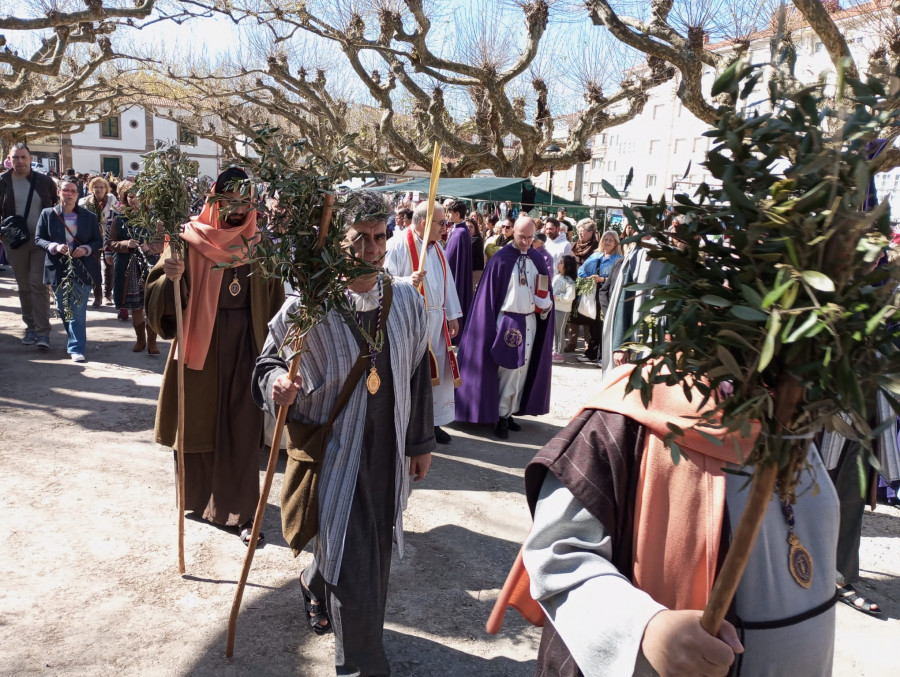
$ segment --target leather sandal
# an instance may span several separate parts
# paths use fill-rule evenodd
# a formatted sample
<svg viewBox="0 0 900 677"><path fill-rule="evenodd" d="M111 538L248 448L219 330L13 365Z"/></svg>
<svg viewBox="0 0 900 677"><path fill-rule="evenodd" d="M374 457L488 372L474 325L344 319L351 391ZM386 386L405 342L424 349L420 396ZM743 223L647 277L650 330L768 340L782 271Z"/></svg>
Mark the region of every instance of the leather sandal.
<svg viewBox="0 0 900 677"><path fill-rule="evenodd" d="M240 528L239 536L242 542L245 546L249 547L252 535L253 522L251 519ZM260 531L257 542L257 548L261 545L265 539L264 532Z"/></svg>
<svg viewBox="0 0 900 677"><path fill-rule="evenodd" d="M858 593L854 587L848 583L842 586L838 586L838 600L857 610L869 615L876 616L880 615L882 611L877 603L871 602Z"/></svg>
<svg viewBox="0 0 900 677"><path fill-rule="evenodd" d="M332 632L332 626L331 621L324 604L323 604L313 597L311 592L304 584L301 577L300 585L303 596L307 622L310 628L316 635L321 636Z"/></svg>

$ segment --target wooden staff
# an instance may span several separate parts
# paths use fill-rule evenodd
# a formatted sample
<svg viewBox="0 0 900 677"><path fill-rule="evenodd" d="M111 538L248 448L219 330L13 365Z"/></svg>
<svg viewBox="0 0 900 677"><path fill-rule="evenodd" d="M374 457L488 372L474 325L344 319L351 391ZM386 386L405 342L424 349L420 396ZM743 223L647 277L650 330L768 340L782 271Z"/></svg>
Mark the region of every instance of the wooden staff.
<svg viewBox="0 0 900 677"><path fill-rule="evenodd" d="M335 197L334 193L326 193L323 197L323 205L319 231L316 244L316 252L321 251L324 246L332 216Z"/></svg>
<svg viewBox="0 0 900 677"><path fill-rule="evenodd" d="M277 416L263 485L254 517L250 540L244 560L237 588L235 592L228 624L225 655L229 658L233 656L237 622L244 590L254 556L280 449L282 436L291 405L280 405ZM330 225L335 197L333 193L323 195L323 207L316 247L319 252L324 245ZM294 355L291 361L288 377L293 382L299 371L301 353L304 337L300 336L291 344L291 350Z"/></svg>
<svg viewBox="0 0 900 677"><path fill-rule="evenodd" d="M433 158L428 197L426 222L422 238L422 246L419 255L419 259L418 272L422 273L425 269L425 262L430 231L434 213L434 205L437 194L437 190L441 166L440 147L437 141L435 141L433 153ZM421 285L424 286L424 280Z"/></svg>
<svg viewBox="0 0 900 677"><path fill-rule="evenodd" d="M745 569L762 523L766 515L778 475L778 466L774 462L758 467L753 474L749 497L735 531L720 572L714 584L709 600L701 618L701 626L712 636L718 636L723 621L733 599ZM775 394L776 420L783 425L794 419L794 413L803 393L803 387L792 377L784 373Z"/></svg>
<svg viewBox="0 0 900 677"><path fill-rule="evenodd" d="M184 365L183 317L180 286L182 280L174 281L174 300L176 321L177 375L177 422L176 449L176 486L178 517L178 565L179 573L184 574L186 570L184 550L185 476L184 432L185 406ZM173 249L173 260L183 260L177 250Z"/></svg>

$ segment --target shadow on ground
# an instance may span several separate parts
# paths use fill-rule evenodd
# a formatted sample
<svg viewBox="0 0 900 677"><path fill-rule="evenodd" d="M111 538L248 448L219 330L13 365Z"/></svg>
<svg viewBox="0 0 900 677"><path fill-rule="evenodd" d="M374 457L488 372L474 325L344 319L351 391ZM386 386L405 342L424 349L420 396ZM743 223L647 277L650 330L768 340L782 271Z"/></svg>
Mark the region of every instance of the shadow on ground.
<svg viewBox="0 0 900 677"><path fill-rule="evenodd" d="M484 641L492 641L483 628L494 602L482 590L499 587L506 575L506 563L513 561L519 545L485 536L457 526L444 526L423 534L407 533L407 552L403 562L394 557L384 640L394 676L499 677L525 677L533 674L538 631L511 610L497 639L513 645L517 660L506 656L483 657ZM316 637L304 623L299 583L296 577L283 587L273 588L243 605L236 638L235 656L227 660L224 655L226 631L222 628L186 673L193 676L296 675L315 677L333 674L333 636ZM446 646L442 639L453 639L456 646L472 646L472 653ZM413 596L400 594L400 589L414 586L418 593ZM303 565L298 560L296 569L298 576Z"/></svg>

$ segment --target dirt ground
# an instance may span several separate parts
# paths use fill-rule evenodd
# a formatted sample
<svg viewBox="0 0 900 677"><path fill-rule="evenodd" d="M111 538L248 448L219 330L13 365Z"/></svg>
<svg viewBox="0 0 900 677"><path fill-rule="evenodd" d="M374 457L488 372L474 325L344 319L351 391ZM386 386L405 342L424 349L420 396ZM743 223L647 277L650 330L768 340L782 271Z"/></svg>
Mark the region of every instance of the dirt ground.
<svg viewBox="0 0 900 677"><path fill-rule="evenodd" d="M298 576L310 555L294 559L280 534L279 497L281 474L277 473L263 527L268 541L256 554L239 621L235 658L224 658L225 628L245 549L234 532L189 519L186 523L186 576L176 570L176 518L171 454L150 439L164 356L131 353L131 323L118 322L112 308L88 310L88 363L78 366L66 358L62 326L55 320L49 353L21 345L22 329L11 271L0 273L0 501L5 529L5 546L0 553L0 675L195 675L199 676L280 675L326 676L333 673L333 638L313 636L304 626ZM483 625L529 524L522 479L524 465L589 396L600 371L569 359L554 369L552 412L544 418L522 420L524 431L500 443L485 426L452 426L453 443L437 453L428 479L416 485L407 514L408 550L402 562L395 555L384 638L395 676L531 676L540 634L511 611L501 635L490 637ZM884 620L877 620L838 605L835 676L873 677L896 672L900 632L900 509L881 506L865 520L861 558L864 581L860 588L883 604Z"/></svg>

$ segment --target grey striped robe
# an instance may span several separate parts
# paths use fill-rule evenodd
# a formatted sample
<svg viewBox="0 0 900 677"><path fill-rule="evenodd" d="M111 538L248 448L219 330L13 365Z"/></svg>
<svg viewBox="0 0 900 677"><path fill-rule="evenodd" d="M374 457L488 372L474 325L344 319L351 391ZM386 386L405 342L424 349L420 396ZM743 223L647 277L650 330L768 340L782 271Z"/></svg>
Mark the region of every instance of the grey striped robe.
<svg viewBox="0 0 900 677"><path fill-rule="evenodd" d="M343 553L345 535L358 472L366 412L367 395L364 377L357 385L347 405L337 418L327 446L320 479L319 498L319 534L315 541L316 559L325 579L332 584L337 584ZM401 558L404 550L403 517L409 493L409 462L405 452L405 442L410 413L410 381L427 348L427 319L421 298L411 284L394 282L392 304L386 327L390 344L391 366L395 390L394 422L397 442L395 488L395 537ZM299 372L303 382L301 393L289 414L292 419L305 423L325 423L340 391L359 353L358 343L353 333L337 311L331 310L321 323L309 331L305 339ZM275 353L281 345L287 332L287 319L291 311L303 302L301 297L292 295L269 324L270 331L259 360ZM279 374L273 372L255 385L271 414L277 415L277 407L272 401L272 383ZM379 371L386 366L378 364Z"/></svg>

